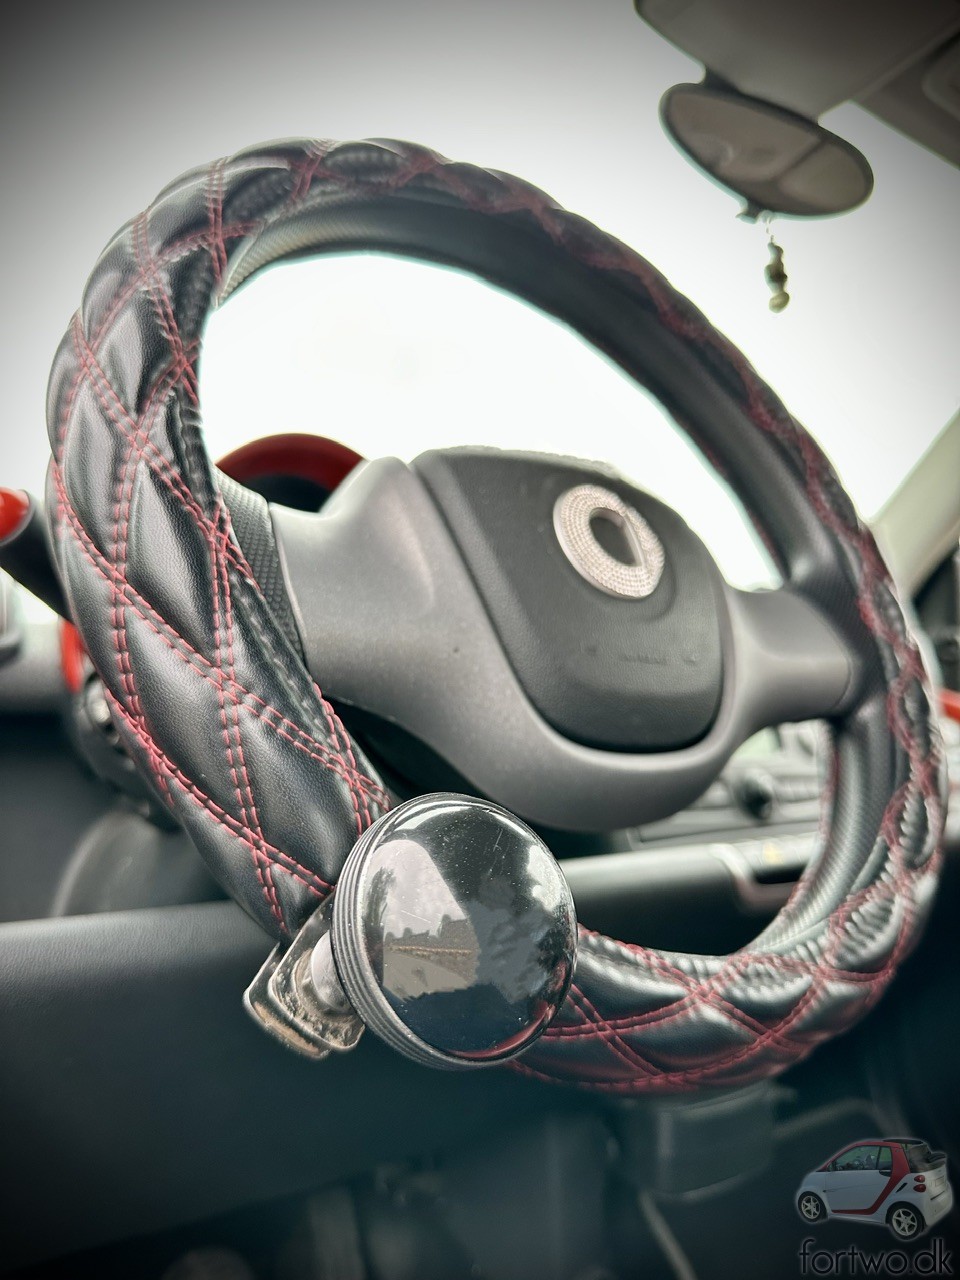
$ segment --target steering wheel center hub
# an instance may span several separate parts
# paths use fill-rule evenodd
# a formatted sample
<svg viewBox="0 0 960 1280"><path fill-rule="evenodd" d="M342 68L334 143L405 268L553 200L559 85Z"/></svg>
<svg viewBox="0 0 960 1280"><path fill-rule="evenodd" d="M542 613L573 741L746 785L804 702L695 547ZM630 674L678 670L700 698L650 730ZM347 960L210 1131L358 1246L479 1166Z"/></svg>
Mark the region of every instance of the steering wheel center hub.
<svg viewBox="0 0 960 1280"><path fill-rule="evenodd" d="M708 551L676 512L611 472L570 458L467 448L425 453L413 463L448 525L525 694L547 722L569 740L620 751L674 750L700 740L712 726L721 700L723 671L721 620L724 609L718 571Z"/></svg>

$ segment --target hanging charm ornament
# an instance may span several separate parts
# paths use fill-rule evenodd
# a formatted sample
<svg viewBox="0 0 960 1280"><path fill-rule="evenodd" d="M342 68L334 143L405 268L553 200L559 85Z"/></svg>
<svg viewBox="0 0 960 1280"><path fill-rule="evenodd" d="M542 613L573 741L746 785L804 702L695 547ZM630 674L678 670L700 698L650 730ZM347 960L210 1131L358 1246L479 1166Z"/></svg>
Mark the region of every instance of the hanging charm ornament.
<svg viewBox="0 0 960 1280"><path fill-rule="evenodd" d="M789 303L790 296L785 287L788 279L783 260L783 249L774 239L771 226L772 220L769 216L764 221L766 229L770 259L765 268L764 275L772 294L768 304L771 311L778 313L784 310Z"/></svg>

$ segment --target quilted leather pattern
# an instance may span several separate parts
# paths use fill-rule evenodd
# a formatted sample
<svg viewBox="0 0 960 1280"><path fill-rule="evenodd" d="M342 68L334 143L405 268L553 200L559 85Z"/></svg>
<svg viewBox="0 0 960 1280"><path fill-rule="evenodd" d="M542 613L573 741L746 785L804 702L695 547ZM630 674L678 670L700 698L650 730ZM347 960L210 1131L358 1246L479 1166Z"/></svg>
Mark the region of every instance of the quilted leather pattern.
<svg viewBox="0 0 960 1280"><path fill-rule="evenodd" d="M354 841L390 800L285 635L242 552L201 437L196 373L202 325L241 259L257 268L271 256L303 249L295 235L261 254L262 243L317 205L412 200L465 208L492 220L510 220L549 242L582 271L614 275L738 401L758 435L773 440L796 476L797 500L810 506L840 552L845 585L882 682L836 730L834 792L819 858L779 917L751 947L726 958L659 953L582 931L576 982L559 1018L518 1067L529 1075L621 1093L739 1083L775 1073L862 1015L878 997L917 935L934 890L942 816L940 754L922 664L872 537L859 523L823 454L731 346L639 256L514 178L456 164L410 144L293 141L255 149L184 175L118 233L103 252L55 360L49 389L49 510L58 558L74 617L105 684L116 723L132 753L227 888L271 934L288 937L330 890ZM863 793L879 786L881 804L862 802Z"/></svg>

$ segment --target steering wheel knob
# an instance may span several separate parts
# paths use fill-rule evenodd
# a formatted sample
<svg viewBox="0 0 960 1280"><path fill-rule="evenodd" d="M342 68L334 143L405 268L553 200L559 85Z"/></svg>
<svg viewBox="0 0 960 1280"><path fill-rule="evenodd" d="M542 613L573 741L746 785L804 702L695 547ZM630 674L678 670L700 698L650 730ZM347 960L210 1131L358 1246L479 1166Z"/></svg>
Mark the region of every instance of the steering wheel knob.
<svg viewBox="0 0 960 1280"><path fill-rule="evenodd" d="M564 1002L572 977L577 931L573 900L558 862L535 833L508 812L484 800L444 793L414 799L387 813L362 836L347 859L334 898L331 939L333 960L345 993L365 1024L392 1047L418 1062L450 1069L488 1066L519 1055L541 1034ZM328 986L330 949L317 947L312 958L314 987Z"/></svg>

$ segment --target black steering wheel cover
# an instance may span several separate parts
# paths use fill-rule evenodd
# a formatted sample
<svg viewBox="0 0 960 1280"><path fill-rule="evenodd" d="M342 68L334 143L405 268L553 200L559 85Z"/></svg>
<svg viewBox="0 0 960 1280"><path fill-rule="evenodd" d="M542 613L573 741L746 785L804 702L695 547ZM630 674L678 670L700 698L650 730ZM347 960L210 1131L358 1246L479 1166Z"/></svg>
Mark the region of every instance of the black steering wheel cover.
<svg viewBox="0 0 960 1280"><path fill-rule="evenodd" d="M343 144L292 141L256 148L181 177L106 246L54 363L47 408L52 447L48 502L55 546L71 609L105 687L121 735L226 887L270 933L288 937L331 888L356 837L390 804L381 784L306 670L250 569L201 438L197 382L200 337L209 309L268 262L323 250L373 248L450 263L489 279L561 317L658 395L742 499L789 582L822 610L857 655L861 677L837 723L822 850L778 917L751 946L727 957L686 956L625 945L582 930L575 984L560 1016L518 1067L533 1075L623 1093L735 1084L775 1073L857 1019L878 998L924 922L935 886L944 806L939 740L922 661L873 538L859 521L826 457L736 350L640 256L515 178L453 163L411 144L377 141Z"/></svg>

